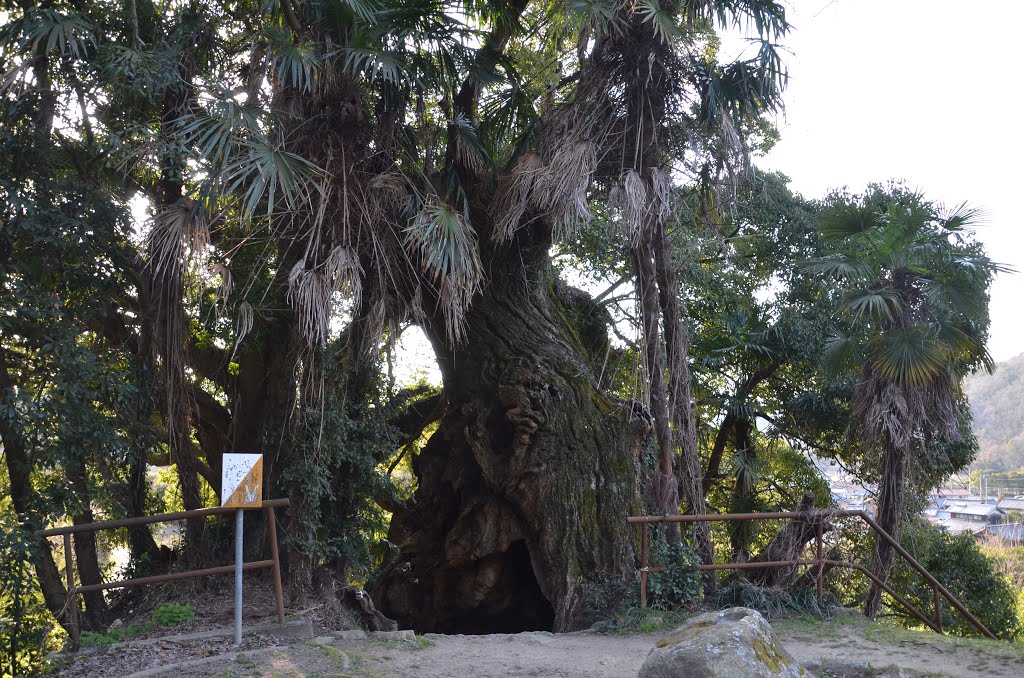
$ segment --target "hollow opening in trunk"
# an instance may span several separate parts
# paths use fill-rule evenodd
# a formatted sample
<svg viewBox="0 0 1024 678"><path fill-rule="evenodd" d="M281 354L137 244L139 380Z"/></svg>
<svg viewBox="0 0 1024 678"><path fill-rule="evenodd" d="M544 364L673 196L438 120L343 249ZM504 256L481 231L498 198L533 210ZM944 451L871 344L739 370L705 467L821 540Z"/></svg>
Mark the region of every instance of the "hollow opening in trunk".
<svg viewBox="0 0 1024 678"><path fill-rule="evenodd" d="M442 632L470 634L511 633L542 630L552 631L554 620L554 609L542 592L535 576L526 542L521 540L512 543L506 553L492 554L485 559L500 559L500 584L494 588L492 594L471 612L450 620Z"/></svg>

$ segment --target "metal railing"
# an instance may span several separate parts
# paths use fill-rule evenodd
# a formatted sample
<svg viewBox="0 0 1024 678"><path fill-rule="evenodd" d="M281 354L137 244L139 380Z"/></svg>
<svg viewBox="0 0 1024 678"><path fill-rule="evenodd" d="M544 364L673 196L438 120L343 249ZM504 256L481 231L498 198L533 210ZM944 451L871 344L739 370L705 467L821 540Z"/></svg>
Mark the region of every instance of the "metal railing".
<svg viewBox="0 0 1024 678"><path fill-rule="evenodd" d="M776 567L817 567L816 582L818 602L822 604L824 573L824 566L852 569L862 573L911 613L917 619L939 634L943 634L941 601L943 597L980 632L991 640L998 638L990 631L953 596L946 588L865 512L844 510L811 510L813 511L757 513L662 516L631 516L626 518L626 523L642 525L640 574L641 580L641 607L647 606L647 578L649 573L664 571L666 568L650 567L648 561L649 525L659 523L683 523L762 520L766 519L812 521L816 528L816 557L812 559L718 564L705 564L698 567L699 571L766 569ZM933 593L934 621L927 617L869 570L860 564L826 558L823 553L823 534L825 521L832 518L859 518L885 542L931 585Z"/></svg>
<svg viewBox="0 0 1024 678"><path fill-rule="evenodd" d="M75 586L75 571L73 557L73 534L93 532L158 523L170 522L235 513L239 507L215 507L208 508L59 527L35 531L36 536L44 538L58 536L63 537L67 586L67 598L68 630L75 648L79 645L81 631L78 619L78 594L111 589L162 583L170 581L233 573L236 565L229 565L79 586ZM275 508L290 506L289 499L264 500L259 508L265 511L267 520L267 538L270 544L271 558L267 560L254 561L243 564L243 570L272 568L273 572L277 615L279 623L284 624L284 609L279 550L277 541Z"/></svg>

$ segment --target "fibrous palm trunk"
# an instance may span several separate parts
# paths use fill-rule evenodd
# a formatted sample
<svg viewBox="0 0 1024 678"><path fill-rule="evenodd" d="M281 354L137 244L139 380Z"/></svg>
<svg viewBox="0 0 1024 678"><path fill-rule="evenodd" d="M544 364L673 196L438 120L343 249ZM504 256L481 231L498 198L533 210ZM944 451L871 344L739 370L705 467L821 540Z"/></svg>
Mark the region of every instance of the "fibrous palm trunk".
<svg viewBox="0 0 1024 678"><path fill-rule="evenodd" d="M901 517L903 506L906 458L906 450L899 446L890 444L885 447L884 466L878 493L877 517L879 526L897 541L900 537ZM887 581L894 554L894 550L890 544L876 535L873 559L873 572L881 581ZM873 583L870 589L865 607L865 614L873 619L880 611L882 590L878 585Z"/></svg>

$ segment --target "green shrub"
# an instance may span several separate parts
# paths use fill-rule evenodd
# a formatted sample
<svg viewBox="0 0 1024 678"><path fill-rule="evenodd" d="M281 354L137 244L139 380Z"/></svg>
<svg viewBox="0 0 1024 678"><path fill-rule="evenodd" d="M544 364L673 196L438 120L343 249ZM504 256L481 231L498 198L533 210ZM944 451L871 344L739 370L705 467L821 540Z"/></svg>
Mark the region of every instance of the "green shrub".
<svg viewBox="0 0 1024 678"><path fill-rule="evenodd" d="M1001 639L1012 640L1020 639L1024 635L1017 609L1017 597L1009 580L997 572L992 561L984 555L970 534L951 535L941 529L921 522L907 531L902 541L906 547L937 580L992 632ZM933 592L930 585L901 559L897 559L890 582L894 589L925 614L931 615L933 609ZM956 610L943 599L942 606L943 627L948 633L964 636L981 636L980 632ZM904 620L905 626L917 626L921 623L909 615ZM906 612L897 604L893 610L902 615Z"/></svg>
<svg viewBox="0 0 1024 678"><path fill-rule="evenodd" d="M698 569L701 563L700 557L693 545L685 541L678 544L668 544L660 534L660 530L652 530L652 538L650 544L650 563L652 567L666 567L666 572L650 573L647 581L648 601L651 606L668 610L672 610L689 605L698 600L701 594L701 574Z"/></svg>
<svg viewBox="0 0 1024 678"><path fill-rule="evenodd" d="M152 614L153 621L158 625L165 628L175 626L190 621L194 616L195 612L193 607L189 604L182 604L170 602L163 604L154 610Z"/></svg>

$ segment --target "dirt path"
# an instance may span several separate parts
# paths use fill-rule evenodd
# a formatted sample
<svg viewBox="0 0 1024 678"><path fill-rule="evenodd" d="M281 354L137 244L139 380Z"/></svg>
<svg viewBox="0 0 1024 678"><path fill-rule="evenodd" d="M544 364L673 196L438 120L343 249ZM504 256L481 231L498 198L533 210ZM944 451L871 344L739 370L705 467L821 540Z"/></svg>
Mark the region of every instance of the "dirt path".
<svg viewBox="0 0 1024 678"><path fill-rule="evenodd" d="M309 643L288 646L260 657L249 666L240 661L204 667L191 672L175 671L175 678L198 678L202 676L222 676L226 678L278 678L308 676L350 676L364 678L495 678L541 676L548 678L581 678L595 676L606 678L635 678L640 667L659 634L619 636L535 632L481 636L440 636L431 634L417 639L417 643L367 640L357 641L338 641L328 648Z"/></svg>
<svg viewBox="0 0 1024 678"><path fill-rule="evenodd" d="M401 642L375 639L339 640L327 636L316 641L290 641L255 635L248 638L240 654L231 647L229 637L213 638L189 645L183 636L140 642L81 657L61 671L59 676L121 677L135 673L172 678L341 678L494 678L540 676L547 678L634 678L651 648L670 628L650 634L611 635L589 632L555 635L543 632L481 636L429 635ZM863 678L900 673L872 670L895 666L910 670L904 676L1018 678L1024 675L1024 645L981 640L950 638L927 632L911 632L873 623L861 617L831 619L783 619L772 623L780 642L798 661L821 678Z"/></svg>
<svg viewBox="0 0 1024 678"><path fill-rule="evenodd" d="M894 666L916 670L934 676L952 676L958 678L1019 678L1024 675L1024 645L1018 643L956 638L926 632L908 631L871 623L862 618L843 620L783 620L772 623L779 640L801 665L817 666L819 675L829 675L830 666L837 675L847 675L837 667L864 669Z"/></svg>
<svg viewBox="0 0 1024 678"><path fill-rule="evenodd" d="M258 657L208 665L192 670L174 671L173 678L274 678L346 676L365 678L495 678L541 676L548 678L633 678L661 633L626 635L522 633L484 636L426 636L414 643L370 640L340 641L326 647L307 642L280 648ZM820 677L872 676L879 669L893 665L921 672L913 675L1001 678L1024 677L1024 655L1019 645L938 637L930 633L902 631L855 620L826 622L797 620L775 623L781 643L802 663L811 665Z"/></svg>

